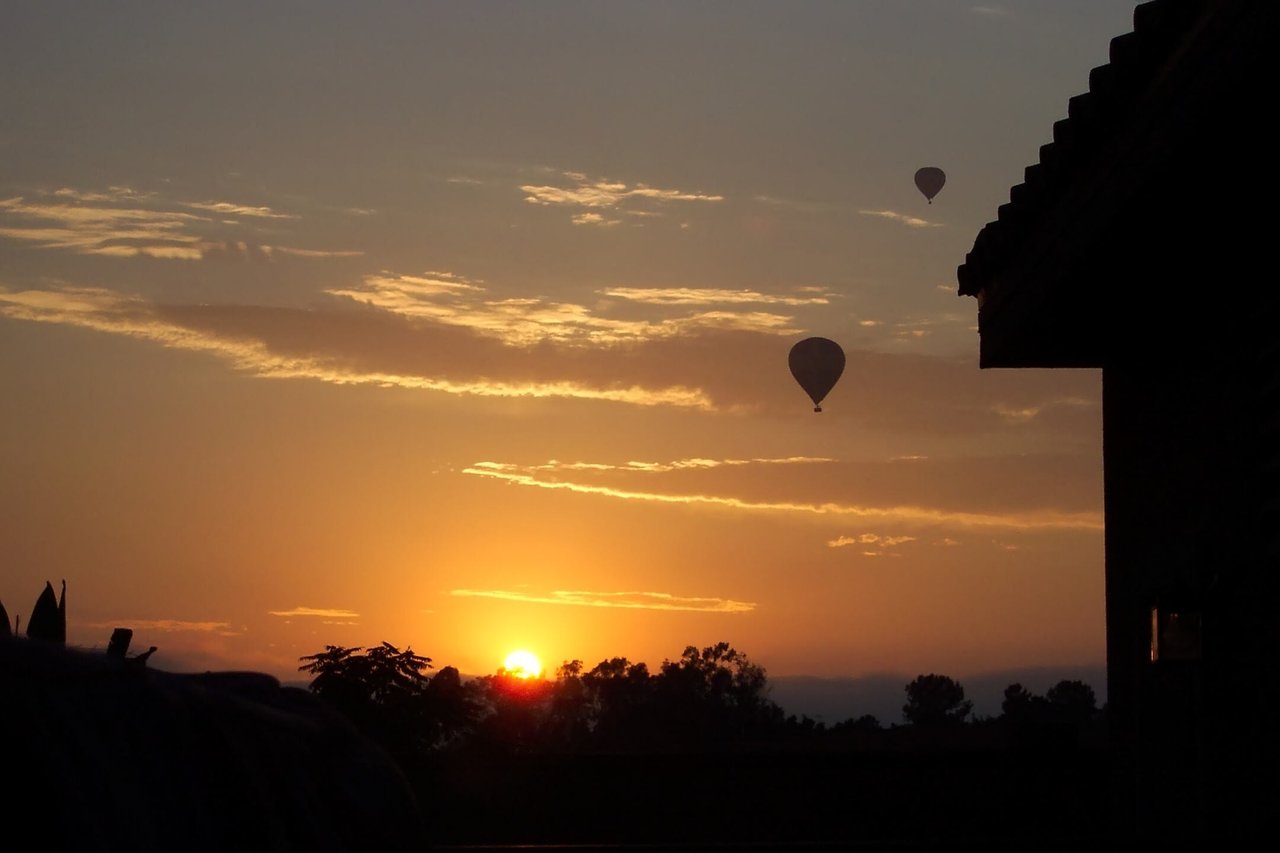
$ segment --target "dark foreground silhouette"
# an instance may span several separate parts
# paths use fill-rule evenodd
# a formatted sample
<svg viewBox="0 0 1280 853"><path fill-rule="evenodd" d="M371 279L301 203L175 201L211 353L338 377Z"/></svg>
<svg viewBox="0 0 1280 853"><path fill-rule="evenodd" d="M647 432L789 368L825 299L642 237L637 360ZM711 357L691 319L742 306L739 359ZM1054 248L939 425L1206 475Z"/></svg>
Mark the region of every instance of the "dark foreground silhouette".
<svg viewBox="0 0 1280 853"><path fill-rule="evenodd" d="M766 671L727 643L686 650L651 673L645 664L614 657L588 670L578 660L564 664L553 679L525 679L508 672L465 681L452 666L431 674L431 659L385 643L367 649L336 647L302 658L302 669L314 677L308 690L284 687L270 675L236 672L177 675L145 665L155 648L129 658L130 631L117 628L104 654L65 648L65 593L59 602L48 584L29 620L27 636L0 635L0 723L8 765L18 770L5 807L35 831L37 847L53 850L393 850L538 844L590 848L688 849L943 846L1069 848L1123 835L1109 808L1110 762L1091 688L1063 680L1042 697L1010 684L1000 718L972 721L962 685L942 674L921 675L905 686L904 725L883 726L869 714L828 727L807 718L786 717L769 698Z"/></svg>
<svg viewBox="0 0 1280 853"><path fill-rule="evenodd" d="M170 674L99 654L69 650L60 644L10 636L0 638L0 728L6 772L5 814L13 817L8 828L37 850L169 851L290 850L421 850L422 836L415 801L400 771L384 753L314 696L257 673Z"/></svg>

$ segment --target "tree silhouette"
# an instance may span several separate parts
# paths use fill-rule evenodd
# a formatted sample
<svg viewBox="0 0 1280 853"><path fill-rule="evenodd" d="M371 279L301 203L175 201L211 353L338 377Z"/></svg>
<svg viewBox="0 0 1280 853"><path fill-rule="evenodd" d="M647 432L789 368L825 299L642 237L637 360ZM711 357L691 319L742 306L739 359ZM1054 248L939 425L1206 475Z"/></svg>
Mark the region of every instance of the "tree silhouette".
<svg viewBox="0 0 1280 853"><path fill-rule="evenodd" d="M1024 717L1029 714L1032 707L1037 698L1019 683L1012 683L1005 689L1002 704L1002 712L1004 716L1012 718L1019 717Z"/></svg>
<svg viewBox="0 0 1280 853"><path fill-rule="evenodd" d="M723 642L700 650L688 645L678 661L663 661L655 693L658 718L665 736L675 741L700 742L720 741L759 734L771 726L783 724L782 710L763 695L768 683L763 668L750 662L746 655Z"/></svg>
<svg viewBox="0 0 1280 853"><path fill-rule="evenodd" d="M1079 726L1087 724L1095 715L1097 710L1095 693L1090 686L1078 680L1062 680L1048 690L1045 697L1055 716L1060 720Z"/></svg>
<svg viewBox="0 0 1280 853"><path fill-rule="evenodd" d="M593 669L582 676L590 715L591 738L597 745L609 747L650 742L654 736L654 682L645 663L631 663L626 657L615 657L599 663Z"/></svg>
<svg viewBox="0 0 1280 853"><path fill-rule="evenodd" d="M415 654L411 649L401 650L385 642L373 648L327 646L324 652L302 657L299 670L314 675L309 689L341 712L394 753L407 754L432 745L440 727L428 712L433 708L426 695L430 678L424 672L432 666L429 658Z"/></svg>
<svg viewBox="0 0 1280 853"><path fill-rule="evenodd" d="M447 665L430 678L422 692L423 713L425 717L425 724L429 732L427 739L431 746L438 747L451 746L470 731L476 718L476 705L471 692L463 682L458 669Z"/></svg>
<svg viewBox="0 0 1280 853"><path fill-rule="evenodd" d="M546 734L550 719L555 683L539 678L523 678L501 668L497 673L475 679L469 686L475 699L477 710L476 733L480 741L490 748L514 752L533 752L548 746L550 741Z"/></svg>
<svg viewBox="0 0 1280 853"><path fill-rule="evenodd" d="M1006 688L1002 705L1004 726L1016 744L1041 748L1060 748L1077 744L1081 735L1097 716L1096 698L1091 687L1079 680L1063 680L1051 687L1044 696L1033 695L1020 684L1011 684Z"/></svg>
<svg viewBox="0 0 1280 853"><path fill-rule="evenodd" d="M972 702L964 699L964 689L959 683L943 674L920 675L905 687L908 699L903 708L904 717L913 725L924 727L938 727L962 723L972 710Z"/></svg>
<svg viewBox="0 0 1280 853"><path fill-rule="evenodd" d="M588 738L591 725L591 710L587 697L587 690L582 677L583 664L580 660L566 662L559 668L552 686L546 731L546 737L559 747L564 748L583 743Z"/></svg>

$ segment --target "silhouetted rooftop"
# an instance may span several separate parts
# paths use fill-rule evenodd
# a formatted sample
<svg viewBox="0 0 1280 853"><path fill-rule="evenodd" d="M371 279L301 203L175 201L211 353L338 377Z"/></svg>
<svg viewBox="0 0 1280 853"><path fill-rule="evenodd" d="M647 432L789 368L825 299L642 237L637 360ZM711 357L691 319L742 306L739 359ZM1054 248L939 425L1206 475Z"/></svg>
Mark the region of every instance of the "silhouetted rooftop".
<svg viewBox="0 0 1280 853"><path fill-rule="evenodd" d="M1028 340L1025 328L1016 333L1020 343L1012 348L988 339L988 331L999 339L1017 327L1034 326L1046 310L1062 311L1063 296L1024 295L1028 291L1070 291L1074 301L1110 298L1124 294L1096 292L1097 265L1119 252L1158 249L1157 255L1185 247L1179 242L1195 230L1175 236L1168 245L1124 245L1124 233L1178 205L1194 216L1218 216L1235 212L1208 208L1215 187L1239 181L1247 169L1262 170L1266 162L1246 162L1267 152L1258 141L1275 91L1262 82L1270 79L1277 4L1268 0L1153 0L1135 7L1133 31L1110 41L1110 62L1089 73L1089 92L1070 98L1067 117L1053 124L1053 141L1040 148L1040 161L1026 168L1024 182L1011 188L1009 203L999 206L997 219L982 228L958 272L959 294L978 297L982 315L983 366L1099 366L1108 349L1107 332L1069 308L1059 327L1081 321L1069 344ZM1171 188L1191 177L1182 194ZM1232 145L1250 139L1245 148L1233 153ZM1261 199L1262 188L1249 190Z"/></svg>

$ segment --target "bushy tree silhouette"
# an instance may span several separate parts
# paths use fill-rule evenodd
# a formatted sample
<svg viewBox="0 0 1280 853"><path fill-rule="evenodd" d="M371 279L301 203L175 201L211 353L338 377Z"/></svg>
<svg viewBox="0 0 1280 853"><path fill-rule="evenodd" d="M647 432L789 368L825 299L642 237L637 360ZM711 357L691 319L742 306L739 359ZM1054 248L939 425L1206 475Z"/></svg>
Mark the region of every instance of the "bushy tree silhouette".
<svg viewBox="0 0 1280 853"><path fill-rule="evenodd" d="M1073 746L1097 717L1096 698L1091 687L1079 680L1063 680L1051 687L1044 696L1034 695L1020 684L1011 684L1006 688L1002 705L1002 722L1015 745L1058 748Z"/></svg>
<svg viewBox="0 0 1280 853"><path fill-rule="evenodd" d="M477 714L476 733L479 743L487 748L511 752L528 752L546 749L552 744L548 734L555 683L536 677L520 677L503 669L494 674L475 679L470 686L476 701Z"/></svg>
<svg viewBox="0 0 1280 853"><path fill-rule="evenodd" d="M905 686L908 700L903 709L904 716L910 724L921 727L938 727L962 723L972 710L972 702L965 699L964 689L959 683L945 675L929 674L921 675Z"/></svg>
<svg viewBox="0 0 1280 853"><path fill-rule="evenodd" d="M1081 728L1088 724L1097 713L1096 697L1090 686L1078 680L1062 680L1048 690L1045 697L1054 717L1062 722Z"/></svg>
<svg viewBox="0 0 1280 853"><path fill-rule="evenodd" d="M616 657L601 662L582 677L590 719L591 740L598 746L609 748L652 742L655 734L654 715L654 683L646 665L642 663L631 663L626 657Z"/></svg>
<svg viewBox="0 0 1280 853"><path fill-rule="evenodd" d="M784 720L781 709L765 697L767 681L764 668L751 662L746 655L723 642L700 650L688 645L678 661L664 661L657 682L655 694L657 715L664 736L676 742L711 742L760 735L771 726L780 726Z"/></svg>
<svg viewBox="0 0 1280 853"><path fill-rule="evenodd" d="M329 703L396 754L405 754L433 746L441 731L441 721L432 714L440 704L428 695L430 658L415 654L410 648L402 651L387 642L371 648L327 646L324 652L302 657L299 670L315 676L309 686L311 691Z"/></svg>

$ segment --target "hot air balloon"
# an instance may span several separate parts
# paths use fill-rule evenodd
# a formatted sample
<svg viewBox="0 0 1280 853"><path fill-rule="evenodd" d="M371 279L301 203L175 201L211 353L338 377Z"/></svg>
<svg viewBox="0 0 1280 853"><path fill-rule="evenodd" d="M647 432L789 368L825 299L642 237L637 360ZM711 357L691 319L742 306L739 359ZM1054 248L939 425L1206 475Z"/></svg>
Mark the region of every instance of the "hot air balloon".
<svg viewBox="0 0 1280 853"><path fill-rule="evenodd" d="M938 167L925 167L920 169L915 173L914 180L917 187L927 199L931 205L932 199L944 186L946 179L946 174Z"/></svg>
<svg viewBox="0 0 1280 853"><path fill-rule="evenodd" d="M845 364L845 356L840 346L829 339L818 337L811 337L800 341L791 348L789 355L789 367L794 378L814 402L814 412L821 412L821 402L834 386L842 374Z"/></svg>

